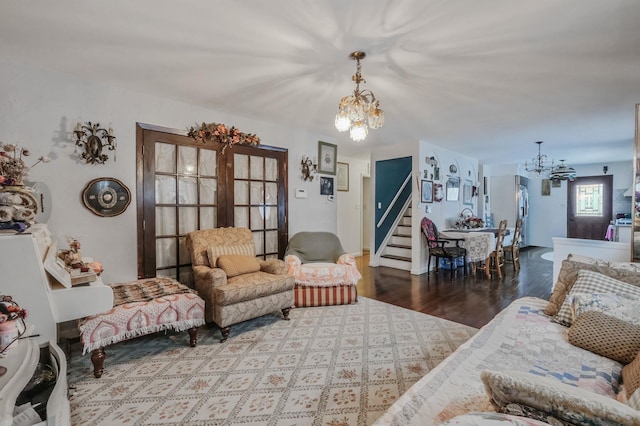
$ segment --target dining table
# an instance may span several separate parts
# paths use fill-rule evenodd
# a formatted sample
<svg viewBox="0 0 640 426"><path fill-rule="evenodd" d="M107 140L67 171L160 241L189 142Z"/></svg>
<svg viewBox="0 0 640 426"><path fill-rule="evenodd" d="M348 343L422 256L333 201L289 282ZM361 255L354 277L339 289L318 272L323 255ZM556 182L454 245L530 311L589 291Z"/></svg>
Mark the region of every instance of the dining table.
<svg viewBox="0 0 640 426"><path fill-rule="evenodd" d="M476 262L487 262L490 255L496 247L496 240L498 232L498 228L476 228L474 229L450 229L439 231L439 237L445 239L461 239L460 245L467 250L467 261L472 264L472 271L475 271ZM503 242L503 246L511 244L512 232L510 228L507 228Z"/></svg>

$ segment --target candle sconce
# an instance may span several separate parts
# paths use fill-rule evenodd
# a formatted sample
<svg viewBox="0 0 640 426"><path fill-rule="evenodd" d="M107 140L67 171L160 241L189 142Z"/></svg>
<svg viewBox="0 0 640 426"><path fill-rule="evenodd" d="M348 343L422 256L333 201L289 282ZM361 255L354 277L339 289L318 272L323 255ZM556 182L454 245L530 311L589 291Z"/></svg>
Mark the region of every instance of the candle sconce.
<svg viewBox="0 0 640 426"><path fill-rule="evenodd" d="M76 138L76 145L84 148L82 155L86 162L92 164L98 163L103 165L109 157L103 153L104 147L114 152L116 148L115 136L113 136L113 130L111 126L107 129L101 128L99 123L86 122L85 124L78 122L74 131ZM115 151L114 153L114 161L116 160Z"/></svg>
<svg viewBox="0 0 640 426"><path fill-rule="evenodd" d="M309 157L303 157L301 164L301 169L302 177L303 181L313 181L314 177L317 172L317 164L314 164Z"/></svg>

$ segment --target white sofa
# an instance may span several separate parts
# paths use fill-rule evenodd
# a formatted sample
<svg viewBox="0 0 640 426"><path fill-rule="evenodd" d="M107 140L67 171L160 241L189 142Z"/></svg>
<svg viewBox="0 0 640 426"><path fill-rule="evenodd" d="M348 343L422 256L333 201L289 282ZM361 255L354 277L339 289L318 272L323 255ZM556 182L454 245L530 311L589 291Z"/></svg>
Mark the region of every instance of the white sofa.
<svg viewBox="0 0 640 426"><path fill-rule="evenodd" d="M415 384L391 406L374 425L477 425L512 424L532 425L545 424L561 425L584 424L623 424L640 425L640 412L623 402L619 402L624 364L573 345L568 340L568 327L551 321L553 317L543 312L552 307L547 300L526 296L513 302L449 357ZM485 382L495 383L496 376L517 376L523 373L524 378L531 378L537 391L547 384L560 387L556 391L577 399L579 405L585 402L590 410L595 403L595 410L586 416L589 420L572 422L557 418L534 416L527 412L526 404L511 404L508 410L493 402L489 395L494 388ZM575 271L573 278L603 273L640 285L640 273L624 269L619 273L609 261L590 265L591 259L575 258L566 264ZM599 410L611 410L615 420L611 423L603 422ZM597 271L577 275L584 260L585 269ZM556 288L551 299L557 302L562 289ZM552 400L545 402L554 409L563 402ZM503 414L486 414L495 411L498 406ZM520 389L515 397L521 399L523 393ZM568 268L560 278L566 280ZM493 399L498 400L498 393L492 392ZM634 363L640 364L639 354ZM535 399L545 399L537 394ZM640 396L640 388L634 396ZM599 420L592 423L592 417Z"/></svg>

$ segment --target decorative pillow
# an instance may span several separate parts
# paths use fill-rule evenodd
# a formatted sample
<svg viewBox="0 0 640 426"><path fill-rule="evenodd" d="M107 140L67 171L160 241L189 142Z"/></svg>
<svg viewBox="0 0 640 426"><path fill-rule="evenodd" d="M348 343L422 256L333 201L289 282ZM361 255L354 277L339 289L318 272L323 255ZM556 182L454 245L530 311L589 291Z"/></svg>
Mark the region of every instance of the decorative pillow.
<svg viewBox="0 0 640 426"><path fill-rule="evenodd" d="M583 255L570 253L567 257L567 259L572 261L586 264L606 266L608 267L611 263L608 261Z"/></svg>
<svg viewBox="0 0 640 426"><path fill-rule="evenodd" d="M640 352L632 362L625 366L622 371L622 377L624 385L624 388L627 399L627 404L636 410L640 410Z"/></svg>
<svg viewBox="0 0 640 426"><path fill-rule="evenodd" d="M588 311L598 311L630 323L636 324L640 324L640 298L610 293L572 293L568 298L571 304L573 322L581 314Z"/></svg>
<svg viewBox="0 0 640 426"><path fill-rule="evenodd" d="M640 325L633 324L599 311L592 310L584 312L576 318L568 331L568 341L573 345L624 364L632 362L640 350Z"/></svg>
<svg viewBox="0 0 640 426"><path fill-rule="evenodd" d="M523 417L500 413L490 412L472 412L457 416L443 423L440 423L441 426L445 425L450 426L505 426L509 425L514 426L548 426L548 423Z"/></svg>
<svg viewBox="0 0 640 426"><path fill-rule="evenodd" d="M566 424L592 426L596 424L601 425L640 425L640 412L615 400L578 387L568 385L551 378L541 377L528 373L516 371L493 372L485 370L480 375L489 396L497 407L498 411L510 414L517 414L554 424ZM594 418L599 421L594 423Z"/></svg>
<svg viewBox="0 0 640 426"><path fill-rule="evenodd" d="M625 268L620 268L612 267L617 263L610 263L606 267L606 262L602 263L583 263L572 260L564 260L551 296L547 305L545 308L544 313L548 315L553 316L557 314L563 303L567 294L568 294L576 280L579 270L587 270L594 271L632 285L640 286L640 274ZM583 257L579 257L571 255L571 259L577 258L587 260Z"/></svg>
<svg viewBox="0 0 640 426"><path fill-rule="evenodd" d="M232 277L252 272L256 272L260 270L260 265L257 258L255 256L247 255L220 255L217 260L217 267L223 269L228 277Z"/></svg>
<svg viewBox="0 0 640 426"><path fill-rule="evenodd" d="M248 244L244 245L226 246L221 246L217 245L208 247L207 252L209 260L209 264L212 268L217 266L217 260L218 256L225 255L250 255L255 257L255 246Z"/></svg>
<svg viewBox="0 0 640 426"><path fill-rule="evenodd" d="M568 293L571 295L577 293L612 293L634 297L640 297L640 287L634 286L596 272L585 269L581 269L578 273L578 277ZM552 321L566 326L570 326L572 322L571 305L570 301L566 297L560 309L555 317L553 317Z"/></svg>
<svg viewBox="0 0 640 426"><path fill-rule="evenodd" d="M630 271L634 273L640 273L640 264L639 264L635 262L610 262L609 266L614 269Z"/></svg>

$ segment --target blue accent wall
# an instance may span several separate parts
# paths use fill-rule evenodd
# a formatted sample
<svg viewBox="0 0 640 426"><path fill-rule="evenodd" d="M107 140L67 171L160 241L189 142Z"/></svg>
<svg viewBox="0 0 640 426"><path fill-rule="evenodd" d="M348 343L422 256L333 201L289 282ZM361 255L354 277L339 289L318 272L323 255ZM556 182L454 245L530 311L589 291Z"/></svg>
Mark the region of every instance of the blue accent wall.
<svg viewBox="0 0 640 426"><path fill-rule="evenodd" d="M375 223L377 224L401 187L408 175L412 174L412 157L405 157L389 160L377 161L375 169L376 176L375 185L375 202L374 206L375 214ZM380 227L375 229L375 252L377 252L396 219L408 198L411 197L412 183L410 182L404 189L402 193ZM382 208L377 208L380 202Z"/></svg>

